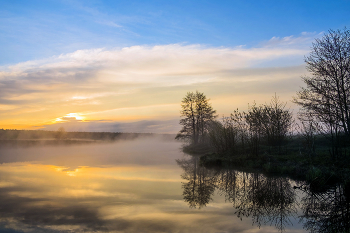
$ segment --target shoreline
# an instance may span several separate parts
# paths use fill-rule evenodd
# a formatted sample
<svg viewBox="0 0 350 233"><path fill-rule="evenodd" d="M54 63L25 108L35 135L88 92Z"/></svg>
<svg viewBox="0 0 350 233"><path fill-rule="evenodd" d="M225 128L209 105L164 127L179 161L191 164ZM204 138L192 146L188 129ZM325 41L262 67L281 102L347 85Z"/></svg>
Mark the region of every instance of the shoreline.
<svg viewBox="0 0 350 233"><path fill-rule="evenodd" d="M286 154L276 154L276 155L265 153L255 156L247 154L243 155L236 155L228 153L224 154L218 154L208 150L209 146L203 146L205 147L188 145L183 147L183 152L193 156L200 156L200 165L208 169L217 168L229 168L249 172L258 172L268 176L287 176L294 180L305 181L316 187L323 187L337 183L350 182L350 161L344 160L334 162L325 154L319 155L311 161L309 159L305 154L292 153Z"/></svg>

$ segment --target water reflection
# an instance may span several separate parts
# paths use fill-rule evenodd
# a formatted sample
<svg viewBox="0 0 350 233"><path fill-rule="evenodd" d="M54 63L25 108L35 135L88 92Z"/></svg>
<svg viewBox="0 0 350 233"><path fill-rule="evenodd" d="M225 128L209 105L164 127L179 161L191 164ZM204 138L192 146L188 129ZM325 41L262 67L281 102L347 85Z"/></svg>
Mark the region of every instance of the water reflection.
<svg viewBox="0 0 350 233"><path fill-rule="evenodd" d="M305 229L311 232L350 232L350 204L349 200L350 194L350 189L349 185L339 184L325 189L321 192L313 189L307 184L299 182L295 182L285 177L267 177L258 173L251 173L241 172L231 169L209 169L199 166L199 158L194 156L189 156L188 158L176 161L183 170L181 177L185 180L182 184L183 194L183 198L191 208L203 208L211 202L216 189L220 195L224 196L226 202L232 203L234 210L234 215L240 219L248 218L252 220L253 224L258 226L259 228L263 225L272 225L280 232L286 231L286 227L291 228L296 219L303 223Z"/></svg>
<svg viewBox="0 0 350 233"><path fill-rule="evenodd" d="M181 186L180 169L174 160L182 155L179 151L179 143L171 142L163 142L151 139L103 145L96 145L61 147L15 148L0 148L0 232L171 232L175 229L183 229L190 220L183 219L182 215L175 217L170 214L183 210L186 206L181 199ZM184 223L178 226L177 222Z"/></svg>
<svg viewBox="0 0 350 233"><path fill-rule="evenodd" d="M18 163L0 165L0 232L4 232L4 228L15 229L19 232L109 232L117 230L123 232L137 232L137 229L146 229L145 232L149 232L170 231L174 225L173 221L164 214L166 208L173 210L177 209L170 203L176 203L179 196L178 189L178 173L168 168L167 170L153 167L150 172L145 172L144 168L136 166L95 168L89 167L83 167L69 171L64 167L38 164ZM163 215L162 221L155 220L151 223L152 215ZM139 177L138 173L142 173L145 177Z"/></svg>
<svg viewBox="0 0 350 233"><path fill-rule="evenodd" d="M320 192L313 190L307 187L300 187L307 195L301 200L302 204L303 214L301 217L306 220L305 228L311 232L350 232L350 188L348 183L346 184L338 184L332 187L329 187L327 191Z"/></svg>
<svg viewBox="0 0 350 233"><path fill-rule="evenodd" d="M182 188L183 186L183 196L185 201L189 203L190 207L198 207L200 208L207 205L212 198L211 197L215 190L216 176L216 172L212 170L206 169L203 167L199 166L199 161L198 157L192 157L189 159L176 160L178 164L185 172L180 176L184 179L188 181L188 182L183 183Z"/></svg>
<svg viewBox="0 0 350 233"><path fill-rule="evenodd" d="M232 203L224 201L224 197L215 193L217 172L200 168L197 164L184 160L183 167L178 166L175 160L182 160L181 144L176 142L167 142L149 139L102 145L92 145L60 147L0 148L0 232L125 232L129 233L146 232L179 232L183 233L204 232L212 233L221 232L256 232L256 226L252 227L250 220L241 220L235 217L235 211L232 207ZM183 191L181 174L184 168L191 172L186 181L193 180L187 188L189 201L194 205L201 208L188 208L188 202L183 201ZM263 226L258 232L276 232L275 227Z"/></svg>
<svg viewBox="0 0 350 233"><path fill-rule="evenodd" d="M16 149L0 149L0 232L189 232L282 232L306 232L302 228L321 232L333 225L336 232L346 231L348 224L349 191L341 185L323 192L311 189L306 185L296 184L287 178L279 177L266 177L260 174L244 173L228 169L224 170L206 169L200 166L198 158L185 155L181 152L179 143L148 140L102 145ZM295 184L300 188L294 189Z"/></svg>

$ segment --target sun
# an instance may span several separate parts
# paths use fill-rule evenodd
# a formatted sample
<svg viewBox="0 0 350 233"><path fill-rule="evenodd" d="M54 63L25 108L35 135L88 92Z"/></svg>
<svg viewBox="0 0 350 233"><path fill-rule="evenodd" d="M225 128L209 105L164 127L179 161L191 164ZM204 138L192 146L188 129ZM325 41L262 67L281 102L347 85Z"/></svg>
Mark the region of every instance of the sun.
<svg viewBox="0 0 350 233"><path fill-rule="evenodd" d="M70 113L68 114L64 117L75 118L75 119L80 121L84 120L84 117L77 113Z"/></svg>
<svg viewBox="0 0 350 233"><path fill-rule="evenodd" d="M56 122L60 122L77 121L84 121L85 117L84 118L81 114L75 113L70 113L68 114L64 115L66 116L59 117L54 120Z"/></svg>

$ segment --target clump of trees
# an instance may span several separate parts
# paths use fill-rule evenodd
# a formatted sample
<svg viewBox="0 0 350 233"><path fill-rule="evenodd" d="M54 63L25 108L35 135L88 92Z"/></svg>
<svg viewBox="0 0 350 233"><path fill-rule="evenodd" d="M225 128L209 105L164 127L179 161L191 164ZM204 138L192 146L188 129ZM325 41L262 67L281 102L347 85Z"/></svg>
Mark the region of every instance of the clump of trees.
<svg viewBox="0 0 350 233"><path fill-rule="evenodd" d="M195 93L189 92L183 99L181 106L182 107L181 114L182 118L179 123L183 126L175 139L187 139L192 145L205 144L210 145L215 152L222 154L227 152L245 154L249 153L257 156L261 152L259 147L264 146L269 148L274 147L278 147L279 153L282 145L286 142L287 136L291 129L293 122L291 110L285 109L286 103L281 102L275 94L270 103L257 106L254 102L247 112L241 112L237 110L232 113L230 117L225 117L220 121L215 120L216 117L215 112L204 94L197 91Z"/></svg>
<svg viewBox="0 0 350 233"><path fill-rule="evenodd" d="M210 142L217 153L223 153L229 151L233 154L248 154L259 155L261 146L267 147L271 151L271 147L277 147L280 154L281 150L281 146L286 142L287 137L291 130L293 122L292 113L289 109L285 109L286 103L281 102L277 96L275 95L269 104L265 104L257 106L255 103L251 106L249 108L247 112L235 110L230 117L223 118L222 122L217 121L212 123L212 126L209 134L210 136Z"/></svg>
<svg viewBox="0 0 350 233"><path fill-rule="evenodd" d="M350 139L350 30L346 28L342 30L330 30L321 39L316 39L312 45L310 55L305 57L306 69L310 72L310 76L302 77L305 84L292 100L301 107L298 117L300 124L294 132L298 134L293 137L302 148L299 147L299 155L307 155L311 163L316 157L316 141L321 142L323 149L322 153L328 153L335 162L344 161L345 158L349 159ZM215 121L215 113L203 93L195 93L188 93L182 102L182 109L181 114L184 118L179 122L183 127L177 137L190 139L193 144L208 142L216 153L243 154L259 155L264 152L271 154L271 150L282 154L282 146L286 143L288 135L292 133L294 122L291 111L285 108L287 103L281 102L275 94L270 103L260 105L252 104L247 112L235 110L229 117L225 117L220 121ZM327 140L324 144L320 137L327 139L330 147L328 152Z"/></svg>

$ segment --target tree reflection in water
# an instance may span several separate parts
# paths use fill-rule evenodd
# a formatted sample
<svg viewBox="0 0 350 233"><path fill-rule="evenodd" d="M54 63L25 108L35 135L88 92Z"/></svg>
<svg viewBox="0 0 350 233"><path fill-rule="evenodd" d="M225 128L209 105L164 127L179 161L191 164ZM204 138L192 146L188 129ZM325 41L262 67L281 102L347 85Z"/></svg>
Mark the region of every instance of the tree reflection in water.
<svg viewBox="0 0 350 233"><path fill-rule="evenodd" d="M346 184L338 184L328 188L326 191L321 191L315 190L306 185L300 188L306 193L306 196L301 200L302 204L303 216L300 217L306 221L304 227L311 232L350 232L350 187L349 183Z"/></svg>
<svg viewBox="0 0 350 233"><path fill-rule="evenodd" d="M184 201L188 202L191 208L199 207L200 208L206 206L212 199L215 189L217 189L221 195L225 196L226 201L231 202L236 210L235 214L241 219L244 217L252 217L253 222L259 227L263 224L275 225L278 230L283 231L286 225L291 224L290 217L295 216L297 212L296 203L296 195L289 179L284 177L265 177L264 175L256 173L248 173L240 172L230 169L209 169L199 166L199 157L192 156L188 159L177 160L178 165L183 168L184 172L181 177L188 182L182 183Z"/></svg>
<svg viewBox="0 0 350 233"><path fill-rule="evenodd" d="M261 174L255 173L244 173L235 171L235 176L236 180L233 184L231 178L233 171L231 170L221 171L221 177L229 177L229 182L225 182L225 178L220 180L224 181L218 184L218 188L226 195L226 199L232 202L235 208L237 209L236 214L239 218L252 216L253 223L257 224L260 227L262 223L264 224L275 225L278 230L283 231L286 225L291 224L290 217L295 216L297 211L295 200L296 195L288 179L283 177L266 177Z"/></svg>
<svg viewBox="0 0 350 233"><path fill-rule="evenodd" d="M211 196L212 196L215 190L215 186L216 172L212 170L209 170L203 167L199 166L199 157L192 156L190 159L177 160L178 165L183 168L184 172L181 177L189 182L183 183L182 188L183 186L183 196L186 202L188 202L191 208L195 208L197 207L201 208L205 206L212 200Z"/></svg>
<svg viewBox="0 0 350 233"><path fill-rule="evenodd" d="M241 219L244 217L251 217L253 221L259 228L263 224L273 225L281 232L285 230L286 225L292 224L291 217L297 217L297 207L300 206L303 215L299 216L301 222L304 222L304 228L311 232L350 232L350 183L342 184L337 184L328 187L311 185L303 182L298 182L303 185L296 187L292 187L292 181L285 177L267 177L258 173L249 173L241 172L231 169L209 169L199 166L199 157L191 156L190 158L177 161L178 165L183 168L184 171L181 177L188 182L183 182L183 196L185 201L188 202L191 208L201 208L207 205L212 199L215 189L221 195L225 196L225 200L232 203L236 210L235 215ZM301 201L297 204L297 199L296 190L301 190Z"/></svg>

